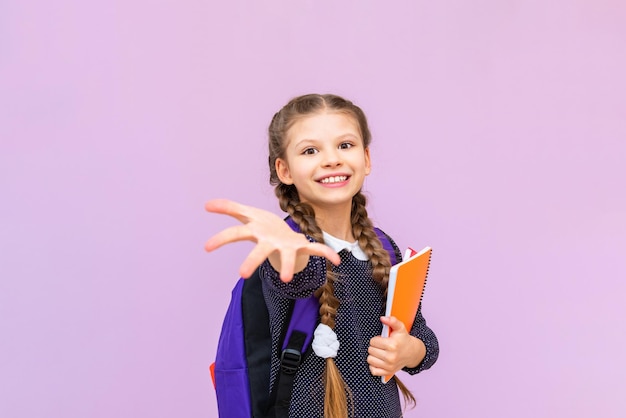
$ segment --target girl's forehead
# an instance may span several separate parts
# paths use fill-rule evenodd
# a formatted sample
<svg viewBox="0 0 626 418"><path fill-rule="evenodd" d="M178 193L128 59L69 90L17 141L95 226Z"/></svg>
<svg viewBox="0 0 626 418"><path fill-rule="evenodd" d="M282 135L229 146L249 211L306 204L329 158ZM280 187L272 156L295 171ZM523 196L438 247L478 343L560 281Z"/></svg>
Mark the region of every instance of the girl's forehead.
<svg viewBox="0 0 626 418"><path fill-rule="evenodd" d="M305 137L312 136L308 139L322 139L323 137L347 134L356 134L361 137L360 129L356 118L349 113L337 111L323 111L301 116L292 125L287 132L288 139L292 139L295 137Z"/></svg>

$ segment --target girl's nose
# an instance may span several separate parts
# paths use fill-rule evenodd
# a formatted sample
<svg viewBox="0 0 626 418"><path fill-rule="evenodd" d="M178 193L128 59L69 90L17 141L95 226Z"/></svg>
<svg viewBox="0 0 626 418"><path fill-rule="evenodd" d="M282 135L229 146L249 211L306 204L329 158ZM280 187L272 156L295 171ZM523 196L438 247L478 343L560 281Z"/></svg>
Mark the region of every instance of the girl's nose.
<svg viewBox="0 0 626 418"><path fill-rule="evenodd" d="M338 152L335 150L326 152L325 153L323 161L323 166L328 167L333 167L341 165L341 159Z"/></svg>

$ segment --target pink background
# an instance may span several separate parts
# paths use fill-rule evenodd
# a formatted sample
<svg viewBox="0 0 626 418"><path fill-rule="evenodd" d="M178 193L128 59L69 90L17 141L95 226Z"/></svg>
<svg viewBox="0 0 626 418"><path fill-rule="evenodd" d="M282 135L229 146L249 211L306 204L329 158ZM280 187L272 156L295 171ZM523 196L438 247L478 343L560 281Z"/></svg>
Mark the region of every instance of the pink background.
<svg viewBox="0 0 626 418"><path fill-rule="evenodd" d="M240 263L251 245L242 242L208 255L202 248L207 237L236 221L202 211L205 199L226 197L280 212L267 179L265 130L273 113L295 94L332 91L356 101L369 116L373 133L373 172L366 183L371 215L402 247L431 245L435 250L423 310L440 339L441 355L434 369L405 380L417 395L418 405L407 417L451 418L626 417L626 255L626 3L618 0L539 1L465 0L383 2L298 0L243 2L112 0L107 2L7 0L0 3L0 417L59 418L213 417L217 415L207 367L213 358L221 322Z"/></svg>

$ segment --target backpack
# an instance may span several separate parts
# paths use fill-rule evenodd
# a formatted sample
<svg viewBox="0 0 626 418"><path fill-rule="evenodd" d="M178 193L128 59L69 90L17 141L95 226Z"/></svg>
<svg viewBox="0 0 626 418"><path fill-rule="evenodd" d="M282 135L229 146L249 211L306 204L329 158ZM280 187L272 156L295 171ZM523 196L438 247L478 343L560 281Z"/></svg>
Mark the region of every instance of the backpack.
<svg viewBox="0 0 626 418"><path fill-rule="evenodd" d="M319 321L319 302L315 296L291 301L291 313L284 334L282 349L280 371L273 388L269 388L269 381L271 358L271 338L269 324L269 317L262 290L262 282L257 270L249 279L240 278L231 292L231 300L224 318L218 344L215 361L210 367L211 375L217 398L219 417L226 418L288 417L288 413L294 376L304 357L308 354L314 331ZM385 249L389 252L392 266L402 259L397 245L382 230L375 228L377 235ZM288 216L285 220L294 231L300 232L298 225Z"/></svg>

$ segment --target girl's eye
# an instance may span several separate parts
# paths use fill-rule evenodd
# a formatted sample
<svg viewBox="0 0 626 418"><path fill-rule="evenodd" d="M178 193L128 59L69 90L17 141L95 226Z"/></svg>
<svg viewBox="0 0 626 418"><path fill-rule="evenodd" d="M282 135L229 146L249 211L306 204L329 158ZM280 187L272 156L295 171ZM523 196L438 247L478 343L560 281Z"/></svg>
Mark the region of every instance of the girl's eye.
<svg viewBox="0 0 626 418"><path fill-rule="evenodd" d="M341 149L347 149L352 147L353 145L354 144L347 142L343 142L345 143L341 143L339 147Z"/></svg>
<svg viewBox="0 0 626 418"><path fill-rule="evenodd" d="M318 152L317 151L315 148L307 148L303 150L302 154L307 155L312 155Z"/></svg>

